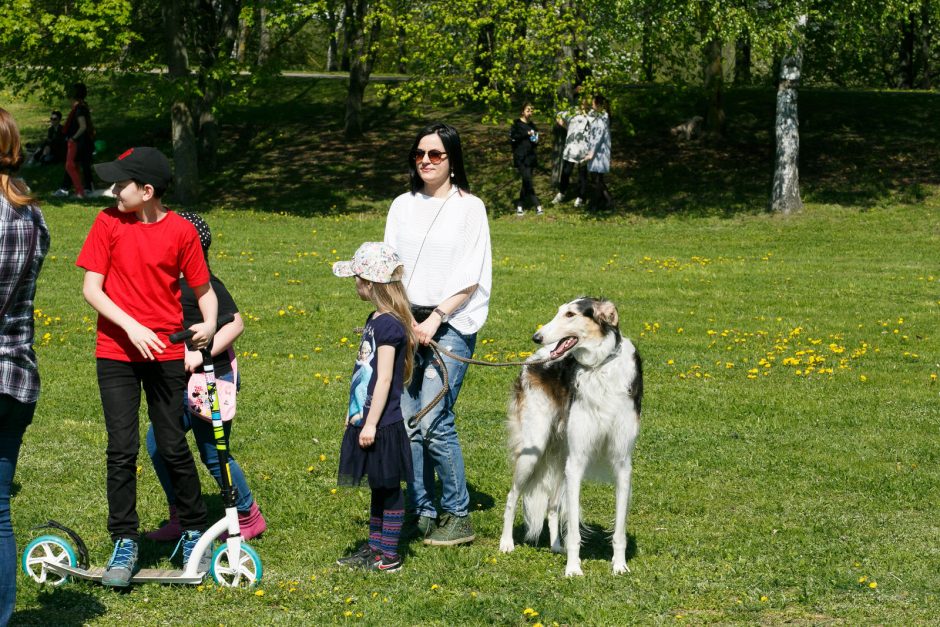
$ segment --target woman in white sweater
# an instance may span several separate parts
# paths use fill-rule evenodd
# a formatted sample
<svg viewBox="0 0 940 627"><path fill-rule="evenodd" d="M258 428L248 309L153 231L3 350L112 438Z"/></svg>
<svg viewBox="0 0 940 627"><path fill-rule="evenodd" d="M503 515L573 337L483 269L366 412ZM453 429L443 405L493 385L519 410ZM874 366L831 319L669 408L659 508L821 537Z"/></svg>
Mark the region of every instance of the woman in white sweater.
<svg viewBox="0 0 940 627"><path fill-rule="evenodd" d="M396 249L405 267L404 281L415 318L415 332L420 345L411 380L402 399L402 411L407 419L428 404L442 387L441 374L433 361L434 356L428 344L432 339L458 356L472 357L477 335L487 317L491 287L492 259L486 210L482 201L469 193L459 134L449 125L438 123L427 126L418 133L408 157L411 191L394 199L386 222L385 241ZM422 419L415 430L410 432L415 473L414 481L408 485L409 508L417 517L417 526L425 544L448 546L472 541L474 537L469 515L469 500L463 458L456 431L454 407L468 365L444 356L449 378L449 390L440 403ZM440 518L435 507L435 470L442 483Z"/></svg>

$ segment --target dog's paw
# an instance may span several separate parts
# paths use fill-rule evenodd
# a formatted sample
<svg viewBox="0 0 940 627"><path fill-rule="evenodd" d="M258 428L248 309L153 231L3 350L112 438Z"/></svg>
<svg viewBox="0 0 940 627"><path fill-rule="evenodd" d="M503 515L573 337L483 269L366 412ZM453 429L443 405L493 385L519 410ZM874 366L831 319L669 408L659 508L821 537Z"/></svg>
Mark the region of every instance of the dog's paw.
<svg viewBox="0 0 940 627"><path fill-rule="evenodd" d="M620 574L627 573L631 572L627 564L624 562L613 561L612 568L613 574Z"/></svg>
<svg viewBox="0 0 940 627"><path fill-rule="evenodd" d="M580 564L569 564L566 566L565 575L567 577L579 577L583 576L583 573Z"/></svg>
<svg viewBox="0 0 940 627"><path fill-rule="evenodd" d="M503 537L505 538L501 538L500 543L499 550L503 553L509 553L513 551L515 547L513 539L511 537L507 538Z"/></svg>

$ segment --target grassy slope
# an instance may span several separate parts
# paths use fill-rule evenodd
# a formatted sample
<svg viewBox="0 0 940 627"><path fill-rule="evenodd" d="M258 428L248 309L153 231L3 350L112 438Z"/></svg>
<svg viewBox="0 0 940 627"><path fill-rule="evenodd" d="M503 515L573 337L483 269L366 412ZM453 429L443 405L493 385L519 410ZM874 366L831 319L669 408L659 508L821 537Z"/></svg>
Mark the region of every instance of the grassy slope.
<svg viewBox="0 0 940 627"><path fill-rule="evenodd" d="M935 97L811 92L804 95L804 195L812 201L802 215L786 220L760 213L770 156L760 124L770 93L740 92L731 100L741 122L722 146L700 149L666 143L664 128L684 113L677 95L626 94L637 134L616 138L614 185L624 212L598 220L566 209L538 221L505 215L516 184L507 172L502 130L473 126L471 114L449 113L469 142L471 176L492 211L495 296L477 354L503 357L529 348L528 336L560 303L580 294L605 295L619 303L623 330L637 342L645 358L647 395L636 457L630 526L631 575L611 577L606 529L613 522L611 489L592 485L584 491L584 521L595 531L583 548L586 578L564 580L563 559L540 547L521 546L508 557L497 552L502 506L509 483L502 424L511 371L474 367L460 400L461 427L479 541L455 551L408 546L405 572L393 577L361 576L328 566L363 537L368 492L331 491L353 350L351 330L367 312L348 283L331 277L329 262L382 235L384 209L403 181L395 157L418 123L389 111L363 142L349 145L337 132L333 85L288 84L280 94L292 105L241 108L230 115L223 172L208 181L218 197L205 208L214 232L213 267L233 291L249 323L239 343L245 382L233 447L272 526L264 539L253 542L265 564L263 596L208 587L198 590L149 586L118 595L83 583L43 592L21 577L17 620L26 623L302 624L349 621L401 623L497 623L818 622L928 623L936 615L938 480L935 434L938 341L933 335L938 304L935 255L940 231L931 128L907 123L937 109ZM49 201L44 204L55 242L39 285L37 338L45 387L35 423L26 434L13 510L21 547L32 527L52 516L82 532L96 564L106 561L103 433L93 371L93 319L80 297L74 259L95 212L91 207ZM139 509L144 527L156 525L166 513L152 470L142 462ZM160 144L158 120L135 109L133 129ZM812 355L823 356L832 373L804 373ZM145 544L146 564L162 563L169 550ZM13 105L21 119L41 119L42 106ZM37 171L35 188L51 190L58 175ZM900 103L909 116L891 115ZM527 606L541 615L526 620Z"/></svg>

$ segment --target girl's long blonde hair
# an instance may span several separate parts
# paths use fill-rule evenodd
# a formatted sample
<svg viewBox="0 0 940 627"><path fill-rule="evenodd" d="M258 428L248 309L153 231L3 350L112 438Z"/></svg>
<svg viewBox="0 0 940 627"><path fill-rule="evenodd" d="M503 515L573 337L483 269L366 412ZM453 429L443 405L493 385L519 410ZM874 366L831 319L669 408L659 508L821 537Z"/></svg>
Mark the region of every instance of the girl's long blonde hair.
<svg viewBox="0 0 940 627"><path fill-rule="evenodd" d="M0 107L0 193L8 199L14 206L24 206L30 204L33 200L23 180L12 177L18 171L24 160L18 128L13 118L8 111Z"/></svg>
<svg viewBox="0 0 940 627"><path fill-rule="evenodd" d="M372 302L378 309L387 311L401 322L405 330L407 340L405 350L404 381L406 385L410 380L413 369L416 338L412 325L413 321L410 305L404 286L401 281L405 267L399 265L393 273L392 282L388 283L371 282L371 290Z"/></svg>

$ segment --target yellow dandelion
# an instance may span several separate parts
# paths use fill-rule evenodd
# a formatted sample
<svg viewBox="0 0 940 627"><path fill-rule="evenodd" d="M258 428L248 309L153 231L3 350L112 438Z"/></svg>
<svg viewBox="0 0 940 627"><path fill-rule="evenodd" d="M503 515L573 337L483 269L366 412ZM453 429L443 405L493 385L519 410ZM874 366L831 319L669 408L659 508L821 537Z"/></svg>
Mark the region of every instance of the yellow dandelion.
<svg viewBox="0 0 940 627"><path fill-rule="evenodd" d="M762 602L766 602L768 601L768 597L764 595L763 594L760 598L761 603Z"/></svg>
<svg viewBox="0 0 940 627"><path fill-rule="evenodd" d="M867 577L865 576L860 576L858 580L858 583L864 583L867 581Z"/></svg>
<svg viewBox="0 0 940 627"><path fill-rule="evenodd" d="M315 468L312 465L307 467L307 472L313 472Z"/></svg>
<svg viewBox="0 0 940 627"><path fill-rule="evenodd" d="M319 454L319 460L320 462L324 462L328 459L327 458L325 454L321 454L320 456Z"/></svg>
<svg viewBox="0 0 940 627"><path fill-rule="evenodd" d="M345 617L348 617L352 616L353 612L351 610L347 610L343 612Z"/></svg>
<svg viewBox="0 0 940 627"><path fill-rule="evenodd" d="M334 495L337 493L337 489L335 488L331 488L330 490L330 494L333 495Z"/></svg>
<svg viewBox="0 0 940 627"><path fill-rule="evenodd" d="M435 590L439 589L439 585L437 584L432 584L430 588L432 591Z"/></svg>
<svg viewBox="0 0 940 627"><path fill-rule="evenodd" d="M353 602L353 598L352 597L348 597L345 599L345 603L347 604L351 604Z"/></svg>
<svg viewBox="0 0 940 627"><path fill-rule="evenodd" d="M876 582L873 581L869 583L869 588L872 589L876 589L878 585Z"/></svg>
<svg viewBox="0 0 940 627"><path fill-rule="evenodd" d="M263 597L265 593L264 594L264 590L258 590L253 594L258 597Z"/></svg>
<svg viewBox="0 0 940 627"><path fill-rule="evenodd" d="M864 374L859 377L860 382L865 382L868 380L866 374L865 376Z"/></svg>
<svg viewBox="0 0 940 627"><path fill-rule="evenodd" d="M283 309L279 309L278 311L278 315L281 316L282 316L286 315L286 311Z"/></svg>

